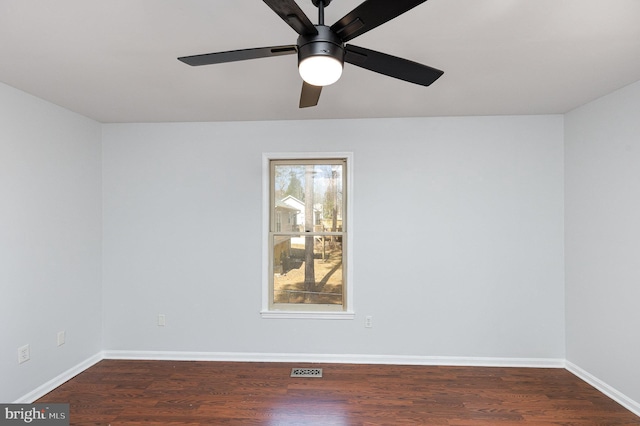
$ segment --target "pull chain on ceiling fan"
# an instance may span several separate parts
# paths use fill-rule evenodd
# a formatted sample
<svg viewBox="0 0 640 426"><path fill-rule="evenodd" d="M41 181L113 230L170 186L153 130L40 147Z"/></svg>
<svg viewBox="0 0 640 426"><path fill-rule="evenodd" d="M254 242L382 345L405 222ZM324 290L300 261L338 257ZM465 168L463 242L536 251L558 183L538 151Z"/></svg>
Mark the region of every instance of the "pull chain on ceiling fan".
<svg viewBox="0 0 640 426"><path fill-rule="evenodd" d="M344 62L375 72L423 86L429 86L442 75L443 71L405 59L345 43L362 34L393 19L427 0L366 0L330 27L324 24L324 8L330 5L331 0L311 0L318 9L318 24L314 26L294 0L263 0L274 12L299 34L296 44L237 50L181 57L180 61L193 66L207 65L298 53L299 72L303 80L303 84L299 107L303 108L317 105L323 86L333 84L341 77Z"/></svg>

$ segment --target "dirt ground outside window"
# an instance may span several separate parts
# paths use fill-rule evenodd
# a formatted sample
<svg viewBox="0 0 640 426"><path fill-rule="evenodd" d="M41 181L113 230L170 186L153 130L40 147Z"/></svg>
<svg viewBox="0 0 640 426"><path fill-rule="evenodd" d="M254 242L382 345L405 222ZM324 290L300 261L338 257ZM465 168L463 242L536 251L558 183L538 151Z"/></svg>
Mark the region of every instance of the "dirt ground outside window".
<svg viewBox="0 0 640 426"><path fill-rule="evenodd" d="M315 281L311 288L305 289L304 245L292 245L290 257L287 261L287 265L282 274L274 274L274 303L317 304L343 304L343 281L342 250L337 243L325 242L324 260L322 250L322 242L316 243L314 263Z"/></svg>

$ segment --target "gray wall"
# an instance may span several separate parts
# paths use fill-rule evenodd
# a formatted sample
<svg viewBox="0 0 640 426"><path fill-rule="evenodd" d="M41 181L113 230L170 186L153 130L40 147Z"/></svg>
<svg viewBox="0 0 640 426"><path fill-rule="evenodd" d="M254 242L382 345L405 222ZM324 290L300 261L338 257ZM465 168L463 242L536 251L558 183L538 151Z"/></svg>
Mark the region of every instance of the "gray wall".
<svg viewBox="0 0 640 426"><path fill-rule="evenodd" d="M0 341L0 402L11 402L99 352L102 346L101 333L101 125L95 122L4 85L0 84L0 305L1 336ZM17 348L27 344L31 346L31 360L19 365L17 361ZM57 347L58 331L66 331L66 344Z"/></svg>
<svg viewBox="0 0 640 426"><path fill-rule="evenodd" d="M566 121L566 225L567 359L609 385L636 401L640 401L640 292L640 122L640 83L636 83L567 114Z"/></svg>
<svg viewBox="0 0 640 426"><path fill-rule="evenodd" d="M116 124L104 126L103 152L104 204L104 262L105 350L121 350L437 356L540 358L564 358L563 209L563 116L487 117L190 124ZM261 318L261 165L263 151L352 151L354 155L354 275L356 320L278 320ZM374 316L374 329L364 329L363 316ZM167 327L156 326L157 313L166 313Z"/></svg>
<svg viewBox="0 0 640 426"><path fill-rule="evenodd" d="M103 350L123 350L443 356L564 358L638 402L640 373L634 362L640 358L637 254L640 229L639 218L640 82L562 116L449 118L235 123L102 125L0 84L0 276L2 336L0 348L0 401L14 400ZM356 321L261 319L261 156L264 151L354 151L354 273ZM30 343L32 360L18 366L17 347ZM56 347L56 332L67 331L67 344ZM374 315L374 329L363 328L363 315ZM156 314L167 314L167 327L156 327Z"/></svg>

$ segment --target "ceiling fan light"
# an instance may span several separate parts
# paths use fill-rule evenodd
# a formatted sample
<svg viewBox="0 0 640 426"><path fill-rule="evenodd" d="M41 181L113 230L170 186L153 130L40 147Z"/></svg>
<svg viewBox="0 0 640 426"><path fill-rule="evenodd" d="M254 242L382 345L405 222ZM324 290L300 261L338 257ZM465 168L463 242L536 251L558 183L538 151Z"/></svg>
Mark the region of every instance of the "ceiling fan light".
<svg viewBox="0 0 640 426"><path fill-rule="evenodd" d="M322 55L318 55L316 56L310 56L304 59L299 62L299 73L303 80L309 84L316 86L326 86L335 83L341 77L343 66L342 62L332 56Z"/></svg>

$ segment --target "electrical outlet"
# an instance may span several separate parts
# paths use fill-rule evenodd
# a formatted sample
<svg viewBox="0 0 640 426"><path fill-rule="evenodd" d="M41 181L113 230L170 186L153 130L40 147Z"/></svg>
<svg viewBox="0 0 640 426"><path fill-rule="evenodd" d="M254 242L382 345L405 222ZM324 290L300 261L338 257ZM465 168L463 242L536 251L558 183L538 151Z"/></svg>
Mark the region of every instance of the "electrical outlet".
<svg viewBox="0 0 640 426"><path fill-rule="evenodd" d="M372 328L373 326L372 320L372 316L366 316L365 319L365 328Z"/></svg>
<svg viewBox="0 0 640 426"><path fill-rule="evenodd" d="M29 360L30 358L30 347L28 344L18 348L18 361L20 364L25 362Z"/></svg>
<svg viewBox="0 0 640 426"><path fill-rule="evenodd" d="M57 345L60 346L64 344L65 342L65 331L59 331L57 335Z"/></svg>
<svg viewBox="0 0 640 426"><path fill-rule="evenodd" d="M158 314L158 326L165 326L166 324L166 319L164 314Z"/></svg>

